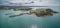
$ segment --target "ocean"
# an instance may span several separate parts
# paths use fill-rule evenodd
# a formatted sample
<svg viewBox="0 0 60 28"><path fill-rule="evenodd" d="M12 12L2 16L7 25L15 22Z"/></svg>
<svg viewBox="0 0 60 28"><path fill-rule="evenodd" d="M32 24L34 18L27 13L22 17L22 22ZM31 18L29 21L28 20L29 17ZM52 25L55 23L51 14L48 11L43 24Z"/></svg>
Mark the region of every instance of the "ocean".
<svg viewBox="0 0 60 28"><path fill-rule="evenodd" d="M21 12L19 11L7 10L0 10L0 28L60 28L60 12L60 6L49 6L47 7L31 7L34 8L50 8L58 12L59 12L59 13L55 14L52 16L42 17L38 17L34 15L28 15L26 14L27 15L18 16L10 18L9 16L10 15L15 14L17 14ZM9 15L5 15L5 14L9 14Z"/></svg>

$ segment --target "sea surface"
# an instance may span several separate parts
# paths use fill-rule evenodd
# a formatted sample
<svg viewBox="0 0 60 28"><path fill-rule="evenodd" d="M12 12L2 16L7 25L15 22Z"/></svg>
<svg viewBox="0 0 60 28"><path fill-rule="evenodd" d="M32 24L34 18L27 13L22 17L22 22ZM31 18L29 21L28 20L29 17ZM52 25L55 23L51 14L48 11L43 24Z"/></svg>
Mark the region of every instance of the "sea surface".
<svg viewBox="0 0 60 28"><path fill-rule="evenodd" d="M46 7L31 7L34 8L50 8L54 10L55 11L59 12L59 13L55 14L52 16L42 17L38 17L34 15L28 15L26 14L27 15L18 16L10 18L9 16L11 15L18 14L22 12L23 13L25 11L13 11L12 9L10 10L0 10L0 28L60 28L60 11L60 6L50 6ZM5 14L9 14L10 15L5 15Z"/></svg>

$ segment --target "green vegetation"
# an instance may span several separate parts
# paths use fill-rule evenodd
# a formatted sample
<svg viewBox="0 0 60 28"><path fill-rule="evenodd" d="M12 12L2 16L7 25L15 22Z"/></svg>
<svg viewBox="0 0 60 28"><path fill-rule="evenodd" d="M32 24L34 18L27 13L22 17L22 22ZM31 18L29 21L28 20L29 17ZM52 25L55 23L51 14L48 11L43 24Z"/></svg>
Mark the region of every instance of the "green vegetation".
<svg viewBox="0 0 60 28"><path fill-rule="evenodd" d="M42 8L42 9L31 10L30 13L32 14L33 13L37 16L48 16L48 15L52 16L55 11L56 13L56 11L51 10L53 9L45 8L47 9ZM57 12L57 13L58 13L59 12Z"/></svg>
<svg viewBox="0 0 60 28"><path fill-rule="evenodd" d="M31 8L27 8L15 7L0 7L0 10L8 10L13 9L15 11L23 10L27 11L33 9Z"/></svg>
<svg viewBox="0 0 60 28"><path fill-rule="evenodd" d="M22 10L27 11L33 9L31 8L15 8L14 11Z"/></svg>

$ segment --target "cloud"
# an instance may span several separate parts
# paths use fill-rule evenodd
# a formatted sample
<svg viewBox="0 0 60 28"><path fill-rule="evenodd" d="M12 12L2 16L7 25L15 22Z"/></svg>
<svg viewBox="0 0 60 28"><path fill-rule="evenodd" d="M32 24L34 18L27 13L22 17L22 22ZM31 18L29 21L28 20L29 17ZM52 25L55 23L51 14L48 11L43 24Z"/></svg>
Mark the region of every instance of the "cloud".
<svg viewBox="0 0 60 28"><path fill-rule="evenodd" d="M60 6L59 0L2 0L2 5L6 5L15 6ZM30 1L34 1L35 2L30 4L26 4L24 3L29 3Z"/></svg>

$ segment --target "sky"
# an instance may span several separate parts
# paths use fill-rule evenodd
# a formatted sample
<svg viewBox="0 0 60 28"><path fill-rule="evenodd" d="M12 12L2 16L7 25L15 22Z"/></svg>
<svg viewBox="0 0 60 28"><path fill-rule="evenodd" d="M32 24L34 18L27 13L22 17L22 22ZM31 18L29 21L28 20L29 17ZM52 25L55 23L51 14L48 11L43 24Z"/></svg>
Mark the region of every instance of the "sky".
<svg viewBox="0 0 60 28"><path fill-rule="evenodd" d="M60 6L60 2L59 4L60 0L0 0L0 5L4 5L13 6Z"/></svg>

